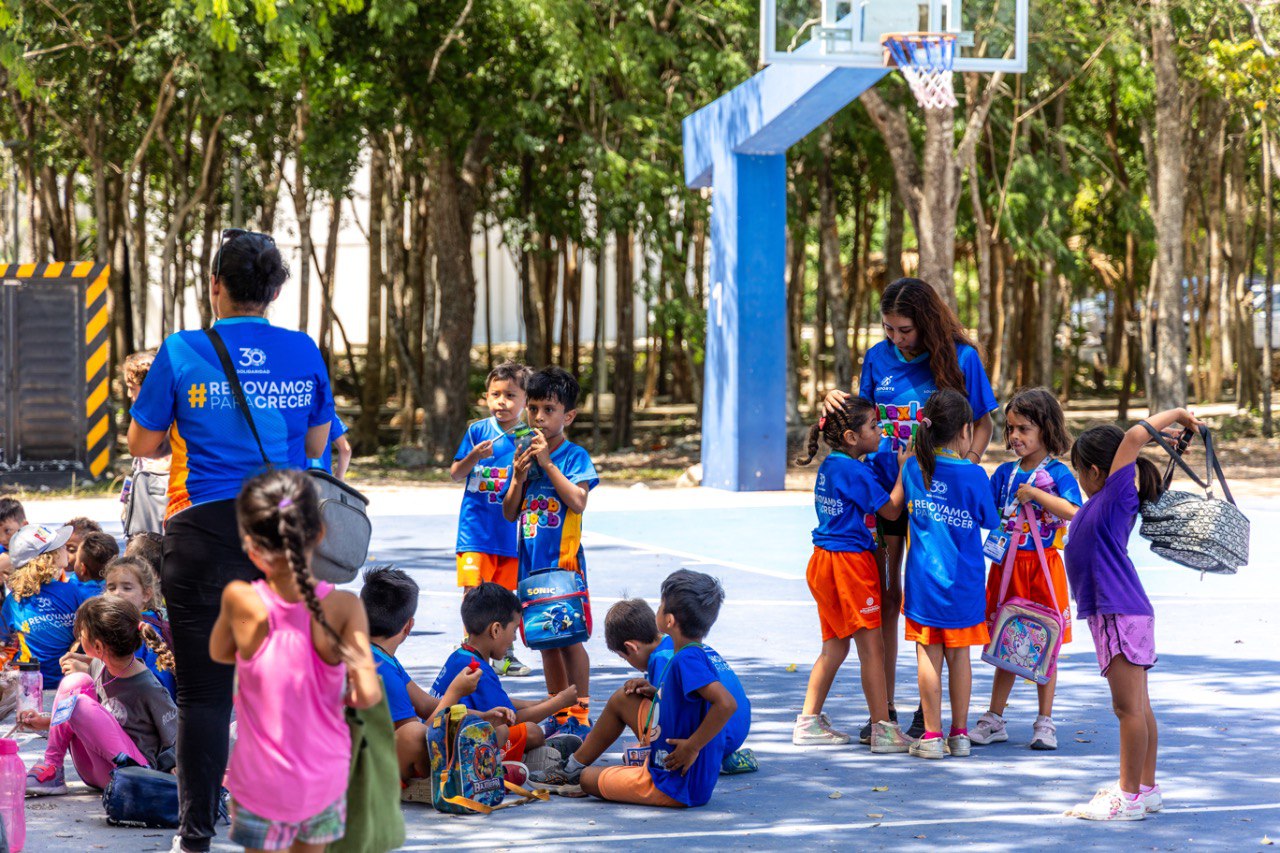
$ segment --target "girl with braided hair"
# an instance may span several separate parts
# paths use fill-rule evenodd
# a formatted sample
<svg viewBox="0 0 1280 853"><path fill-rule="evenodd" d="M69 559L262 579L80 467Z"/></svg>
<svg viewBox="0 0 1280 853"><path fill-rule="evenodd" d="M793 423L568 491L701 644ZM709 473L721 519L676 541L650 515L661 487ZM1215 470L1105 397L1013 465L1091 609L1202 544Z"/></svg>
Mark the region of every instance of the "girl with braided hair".
<svg viewBox="0 0 1280 853"><path fill-rule="evenodd" d="M857 648L863 691L873 723L867 739L873 754L905 753L910 745L896 723L890 719L884 668L884 646L881 631L879 567L875 558L876 512L895 519L902 510L892 507L889 496L863 457L877 449L881 435L874 405L862 398L851 398L820 418L810 431L807 457L796 462L807 465L816 455L820 436L831 450L816 473L815 504L819 526L813 530L814 551L808 565L807 580L817 606L823 641L822 650L811 671L803 711L795 720L793 744L848 744L853 737L835 729L822 708L840 667L848 655L851 637Z"/></svg>
<svg viewBox="0 0 1280 853"><path fill-rule="evenodd" d="M238 737L229 762L226 784L232 795L231 841L255 850L319 851L345 834L346 790L351 755L350 736L342 705L365 709L381 701L382 687L372 658L366 612L357 596L313 579L308 563L323 533L317 493L304 473L276 469L248 480L235 503L244 550L265 578L251 582L232 581L223 592L221 612L209 640L212 660L236 665Z"/></svg>
<svg viewBox="0 0 1280 853"><path fill-rule="evenodd" d="M25 781L28 795L58 795L67 793L63 764L69 751L80 779L96 789L106 788L117 755L124 753L140 765L168 772L174 768L174 746L177 735L177 708L167 691L135 653L144 641L155 653L161 668L173 669L173 656L159 634L145 621L137 607L124 599L110 595L90 598L77 609L73 629L85 656L69 653L60 661L65 675L60 683L51 716L24 710L18 721L33 729L48 730L48 744L43 759L31 768Z"/></svg>

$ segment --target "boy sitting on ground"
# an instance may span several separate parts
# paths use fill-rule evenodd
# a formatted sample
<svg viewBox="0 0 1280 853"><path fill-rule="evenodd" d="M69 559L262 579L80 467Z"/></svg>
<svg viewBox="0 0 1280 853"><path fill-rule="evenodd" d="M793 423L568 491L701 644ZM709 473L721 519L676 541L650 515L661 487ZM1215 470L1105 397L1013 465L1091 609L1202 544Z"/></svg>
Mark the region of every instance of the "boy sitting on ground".
<svg viewBox="0 0 1280 853"><path fill-rule="evenodd" d="M447 707L459 703L476 689L482 676L479 669L462 668L449 684L444 696L438 699L429 694L412 680L396 657L396 652L412 631L419 597L419 586L405 572L388 566L366 570L360 596L368 614L372 649L396 732L396 750L402 781L426 777L430 773L424 720L430 718L441 704ZM479 714L496 727L513 723L516 716L509 707L498 707Z"/></svg>
<svg viewBox="0 0 1280 853"><path fill-rule="evenodd" d="M100 594L104 591L105 583L104 573L107 565L119 555L118 543L114 537L102 532L91 532L84 537L79 546L73 566L75 576L67 578L92 591L92 594Z"/></svg>
<svg viewBox="0 0 1280 853"><path fill-rule="evenodd" d="M649 632L638 623L651 611L643 601L623 601L610 610L606 620L606 644L637 669L645 669L650 679L632 679L613 694L585 742L561 766L531 775L534 781L558 793L571 796L584 792L609 801L672 807L702 806L709 801L725 757L739 749L750 726L750 705L735 674L719 654L701 642L717 618L725 593L717 580L701 573L681 569L668 577L662 585L662 602ZM628 726L649 749L648 760L643 766L590 767ZM669 659L662 654L659 630L669 635L673 651Z"/></svg>
<svg viewBox="0 0 1280 853"><path fill-rule="evenodd" d="M498 742L504 742L502 761L521 762L526 752L546 744L565 756L581 745L581 738L570 734L557 734L547 738L536 722L577 701L577 688L572 684L560 693L538 702L509 698L497 674L489 662L494 659L501 660L503 651L511 648L520 618L520 605L515 593L494 582L483 582L478 586L468 588L464 595L460 611L468 641L452 652L431 688L431 696L441 697L457 675L475 662L481 676L475 690L457 702L479 712L502 708L515 709L515 722L504 732L500 726L497 732Z"/></svg>

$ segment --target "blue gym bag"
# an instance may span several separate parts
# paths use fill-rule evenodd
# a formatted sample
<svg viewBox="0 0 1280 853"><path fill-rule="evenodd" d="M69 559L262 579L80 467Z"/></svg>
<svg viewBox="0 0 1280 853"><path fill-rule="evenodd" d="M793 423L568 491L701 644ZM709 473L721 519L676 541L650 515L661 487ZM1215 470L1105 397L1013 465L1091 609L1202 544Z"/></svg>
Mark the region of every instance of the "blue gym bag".
<svg viewBox="0 0 1280 853"><path fill-rule="evenodd" d="M521 633L525 644L535 650L560 648L586 642L591 635L592 621L588 593L584 575L578 572L555 569L537 572L524 577L518 584L518 592L522 607Z"/></svg>

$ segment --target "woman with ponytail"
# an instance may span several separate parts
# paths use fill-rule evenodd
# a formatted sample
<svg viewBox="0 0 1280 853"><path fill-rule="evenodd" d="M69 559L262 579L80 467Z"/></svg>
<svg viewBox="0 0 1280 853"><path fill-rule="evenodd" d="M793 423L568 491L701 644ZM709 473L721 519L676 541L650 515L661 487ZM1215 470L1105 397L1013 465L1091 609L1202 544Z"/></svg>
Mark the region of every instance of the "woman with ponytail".
<svg viewBox="0 0 1280 853"><path fill-rule="evenodd" d="M1077 617L1086 619L1092 634L1101 674L1107 679L1120 727L1120 768L1118 781L1099 790L1090 802L1076 807L1070 814L1088 820L1138 820L1162 808L1162 796L1156 780L1157 727L1148 692L1147 672L1157 661L1154 645L1154 611L1128 552L1128 543L1141 503L1158 499L1164 488L1159 472L1151 461L1139 458L1139 452L1152 438L1142 422L1125 432L1115 425L1096 426L1080 434L1071 450L1072 467L1088 499L1071 521L1064 554L1066 569L1077 604ZM1160 432L1177 424L1197 430L1203 424L1184 408L1152 415L1146 423Z"/></svg>
<svg viewBox="0 0 1280 853"><path fill-rule="evenodd" d="M956 316L933 287L918 278L901 278L888 285L880 299L884 340L869 349L865 355L857 394L876 406L882 433L880 447L869 459L886 491L892 488L898 473L897 452L910 442L918 430L927 400L938 389L949 389L965 396L973 414L970 444L959 448L960 457L980 462L994 430L991 414L998 406L978 350ZM898 615L902 600L902 562L906 529L906 516L893 520L881 516L878 523L884 588L882 629L891 719L897 719L894 703ZM828 394L822 408L827 415L850 395L836 389ZM907 735L917 738L923 731L922 711L918 709ZM869 732L869 725L862 730L864 739Z"/></svg>
<svg viewBox="0 0 1280 853"><path fill-rule="evenodd" d="M970 648L989 642L985 616L986 565L982 548L982 531L996 528L1000 517L984 470L963 453L973 443L972 409L963 394L945 388L933 393L924 407L914 441L914 455L901 465L899 480L891 494L891 506L906 510L909 528L909 542L905 562L903 614L906 618L905 639L915 642L924 732L909 748L912 756L929 759L969 756L971 745L967 728L971 683ZM942 669L946 662L951 716L949 732L944 742L941 713Z"/></svg>
<svg viewBox="0 0 1280 853"><path fill-rule="evenodd" d="M290 272L271 235L228 228L211 265L210 300L215 322L210 330L179 331L164 340L132 406L128 442L133 457L150 457L160 452L167 438L172 451L160 581L171 623L178 670L180 818L180 851L209 851L228 751L234 669L209 658L209 635L220 609L222 591L232 581L249 581L260 575L239 546L234 502L246 478L268 467L302 470L324 454L334 413L327 368L316 344L307 334L270 324L265 315L282 290ZM213 337L221 341L253 415L256 436L240 407Z"/></svg>
<svg viewBox="0 0 1280 853"><path fill-rule="evenodd" d="M76 611L73 630L87 658L71 652L62 659L63 676L50 716L24 710L17 721L37 730L48 730L48 743L43 759L29 770L25 788L30 796L67 794L63 764L69 751L80 778L93 788L102 789L108 784L116 755L124 753L140 765L166 771L173 770L178 711L167 691L143 662L135 654L144 641L155 653L159 666L170 671L174 667L173 657L160 635L144 619L137 607L125 599L108 595L87 600Z"/></svg>
<svg viewBox="0 0 1280 853"><path fill-rule="evenodd" d="M366 613L359 597L313 579L309 566L313 550L324 534L317 494L305 474L278 469L249 479L235 502L243 547L264 578L249 583L233 580L222 594L222 608L208 645L212 660L236 666L238 738L228 766L227 786L232 795L231 841L256 850L318 850L344 836L346 791L351 758L350 735L342 707L368 708L380 701L383 689L371 654Z"/></svg>

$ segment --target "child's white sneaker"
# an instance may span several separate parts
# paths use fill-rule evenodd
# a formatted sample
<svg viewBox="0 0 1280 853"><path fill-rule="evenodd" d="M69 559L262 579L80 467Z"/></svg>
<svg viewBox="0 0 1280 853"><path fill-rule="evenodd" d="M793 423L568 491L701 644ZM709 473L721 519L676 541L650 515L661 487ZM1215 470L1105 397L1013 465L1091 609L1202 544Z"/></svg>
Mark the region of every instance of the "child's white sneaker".
<svg viewBox="0 0 1280 853"><path fill-rule="evenodd" d="M906 753L910 751L911 742L901 730L899 725L895 722L884 721L873 724L870 737L870 752L874 754L895 754Z"/></svg>
<svg viewBox="0 0 1280 853"><path fill-rule="evenodd" d="M947 753L955 757L968 757L971 753L971 739L968 734L959 734L946 737L946 749Z"/></svg>
<svg viewBox="0 0 1280 853"><path fill-rule="evenodd" d="M1159 812L1163 809L1163 802L1161 790L1157 782L1149 791L1140 793L1139 798L1143 803L1147 814Z"/></svg>
<svg viewBox="0 0 1280 853"><path fill-rule="evenodd" d="M1056 750L1058 746L1056 735L1056 726L1051 717L1040 715L1036 719L1033 725L1033 736L1029 746L1031 750Z"/></svg>
<svg viewBox="0 0 1280 853"><path fill-rule="evenodd" d="M927 759L942 759L945 754L945 742L943 737L935 737L926 739L922 738L911 743L909 749L909 754L915 757Z"/></svg>
<svg viewBox="0 0 1280 853"><path fill-rule="evenodd" d="M852 736L834 729L825 712L814 715L797 715L793 731L793 745L839 745L851 743Z"/></svg>
<svg viewBox="0 0 1280 853"><path fill-rule="evenodd" d="M1068 811L1066 815L1092 821L1130 821L1143 820L1147 813L1141 797L1132 798L1117 788L1111 789L1101 789L1089 803L1079 805Z"/></svg>
<svg viewBox="0 0 1280 853"><path fill-rule="evenodd" d="M973 744L982 745L1008 741L1008 735L1005 722L1001 716L987 710L978 720L974 726L969 732L969 738Z"/></svg>

